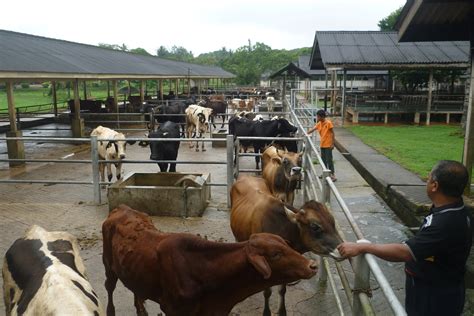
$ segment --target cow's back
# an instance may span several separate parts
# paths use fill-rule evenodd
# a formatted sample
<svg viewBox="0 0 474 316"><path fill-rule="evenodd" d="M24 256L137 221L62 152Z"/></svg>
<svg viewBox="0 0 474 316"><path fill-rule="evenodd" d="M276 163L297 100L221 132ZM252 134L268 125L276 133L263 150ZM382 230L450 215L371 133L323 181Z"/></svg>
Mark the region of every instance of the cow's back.
<svg viewBox="0 0 474 316"><path fill-rule="evenodd" d="M157 297L150 297L150 292L158 297L159 293L153 293L153 288L158 282L156 278L159 276L159 269L156 265L157 257L156 247L160 241L167 234L161 234L154 226L150 218L147 214L133 210L126 205L121 205L112 211L102 225L103 243L103 262L107 270L113 271L126 287L135 292L144 298L150 298L156 301Z"/></svg>
<svg viewBox="0 0 474 316"><path fill-rule="evenodd" d="M232 205L231 212L231 227L234 235L237 241L247 241L251 234L256 233L263 232L263 221L267 214L275 208L279 208L282 203L272 196L264 180L263 179L249 176L243 176L236 181L232 187L231 192L231 201Z"/></svg>
<svg viewBox="0 0 474 316"><path fill-rule="evenodd" d="M24 238L17 239L9 249L5 255L2 272L4 284L4 296L7 315L23 314L28 315L92 315L95 311L95 315L103 315L103 308L87 278L85 267L79 253L79 248L76 238L67 232L49 232L34 224L27 232Z"/></svg>

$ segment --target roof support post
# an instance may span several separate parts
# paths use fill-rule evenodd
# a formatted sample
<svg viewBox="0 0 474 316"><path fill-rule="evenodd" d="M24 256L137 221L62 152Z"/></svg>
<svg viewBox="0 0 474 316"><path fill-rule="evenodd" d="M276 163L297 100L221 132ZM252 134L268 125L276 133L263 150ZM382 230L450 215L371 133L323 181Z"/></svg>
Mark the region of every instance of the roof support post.
<svg viewBox="0 0 474 316"><path fill-rule="evenodd" d="M51 88L53 100L53 106L54 116L56 117L58 116L57 99L56 81L52 81L51 84Z"/></svg>
<svg viewBox="0 0 474 316"><path fill-rule="evenodd" d="M15 132L18 130L17 125L16 111L14 99L13 82L9 81L6 82L7 97L10 126L10 130L11 132Z"/></svg>
<svg viewBox="0 0 474 316"><path fill-rule="evenodd" d="M465 190L465 195L468 196L470 195L470 186L472 182L472 169L474 157L474 116L473 112L474 86L474 64L473 60L474 56L474 21L471 20L470 37L470 60L471 64L470 79L470 87L468 105L467 115L466 120L466 127L464 140L463 157L463 162L467 169L469 175L468 180L468 184Z"/></svg>
<svg viewBox="0 0 474 316"><path fill-rule="evenodd" d="M84 136L84 121L80 116L80 110L79 89L79 80L75 79L73 83L74 89L74 111L75 109L74 117L71 122L72 133L74 138L80 138Z"/></svg>
<svg viewBox="0 0 474 316"><path fill-rule="evenodd" d="M110 82L111 81L107 80L107 96L109 99L110 95Z"/></svg>
<svg viewBox="0 0 474 316"><path fill-rule="evenodd" d="M175 92L175 96L178 96L179 92L179 79L175 79L175 88L174 86L175 90L174 90Z"/></svg>
<svg viewBox="0 0 474 316"><path fill-rule="evenodd" d="M143 103L144 101L144 94L145 80L140 80L140 102Z"/></svg>
<svg viewBox="0 0 474 316"><path fill-rule="evenodd" d="M163 81L165 80L161 79L160 78L159 82L160 96L159 96L162 101L163 99Z"/></svg>
<svg viewBox="0 0 474 316"><path fill-rule="evenodd" d="M433 75L433 70L431 67L429 74L428 93L427 111L426 114L426 125L429 126L430 124L430 120L432 101L432 93Z"/></svg>
<svg viewBox="0 0 474 316"><path fill-rule="evenodd" d="M16 111L14 99L13 82L7 81L6 83L7 97L10 125L10 130L6 134L7 137L22 137L22 131L17 130L17 124ZM24 144L22 140L7 140L7 144L8 156L9 159L25 159ZM9 162L9 166L16 166L21 165L26 163L23 162Z"/></svg>
<svg viewBox="0 0 474 316"><path fill-rule="evenodd" d="M328 73L326 68L325 71L325 90L324 95L325 93L324 98L324 110L327 111L327 102L328 98L327 97L328 92L327 94L328 84Z"/></svg>
<svg viewBox="0 0 474 316"><path fill-rule="evenodd" d="M344 123L344 118L345 118L344 114L346 102L346 83L347 71L345 68L343 71L343 75L342 82L343 80L342 89L342 97L341 116L341 124L343 127Z"/></svg>
<svg viewBox="0 0 474 316"><path fill-rule="evenodd" d="M112 84L113 98L113 108L118 114L118 87L117 80L112 80Z"/></svg>

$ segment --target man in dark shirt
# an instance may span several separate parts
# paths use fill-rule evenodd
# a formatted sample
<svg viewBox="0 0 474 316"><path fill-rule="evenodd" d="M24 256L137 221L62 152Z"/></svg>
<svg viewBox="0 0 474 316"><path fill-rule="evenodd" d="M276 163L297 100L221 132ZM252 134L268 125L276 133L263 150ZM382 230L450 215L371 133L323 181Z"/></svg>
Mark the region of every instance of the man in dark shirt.
<svg viewBox="0 0 474 316"><path fill-rule="evenodd" d="M463 203L462 195L468 181L467 169L460 163L455 161L444 160L439 162L432 170L429 176L426 187L428 196L433 203L430 213L426 216L420 229L416 235L403 243L399 244L343 243L337 248L343 257L351 257L365 253L369 253L388 261L405 262L406 282L406 290L405 309L409 315L458 315L462 314L465 298L465 290L464 283L465 265L470 251L472 240L472 230L470 213Z"/></svg>

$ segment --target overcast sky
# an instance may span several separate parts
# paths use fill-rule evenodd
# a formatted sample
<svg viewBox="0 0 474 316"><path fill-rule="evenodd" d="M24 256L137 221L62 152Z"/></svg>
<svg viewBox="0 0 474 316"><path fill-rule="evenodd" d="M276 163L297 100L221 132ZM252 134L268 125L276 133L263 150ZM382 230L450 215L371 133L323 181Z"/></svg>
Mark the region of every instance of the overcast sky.
<svg viewBox="0 0 474 316"><path fill-rule="evenodd" d="M0 29L95 45L101 43L125 45L130 49L140 47L152 54L162 45L169 49L174 45L181 46L193 52L194 56L226 47L233 50L248 44L249 38L252 43L262 42L274 49L289 49L312 46L314 38L315 31L340 30L378 30L377 22L405 4L405 0L243 0L236 1L220 0L131 0L83 0L79 1L49 0L42 1L22 0L20 1L3 1L1 7Z"/></svg>

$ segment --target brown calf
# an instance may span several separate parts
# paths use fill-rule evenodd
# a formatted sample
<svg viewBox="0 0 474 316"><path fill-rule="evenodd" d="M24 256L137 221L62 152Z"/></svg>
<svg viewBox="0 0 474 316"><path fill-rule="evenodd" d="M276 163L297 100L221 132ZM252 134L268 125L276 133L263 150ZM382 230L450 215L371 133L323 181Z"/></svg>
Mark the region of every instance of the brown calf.
<svg viewBox="0 0 474 316"><path fill-rule="evenodd" d="M113 294L118 278L130 290L134 293L137 314L146 315L143 301L150 299L158 303L167 316L174 315L228 315L234 305L251 295L273 285L309 278L315 275L317 268L315 262L306 258L288 246L281 237L271 234L255 234L249 237L247 242L233 243L211 242L190 234L178 233L161 233L153 226L150 216L134 210L122 204L110 213L102 228L103 236L103 259L106 275L105 285L108 293L107 315L116 315L113 303Z"/></svg>

